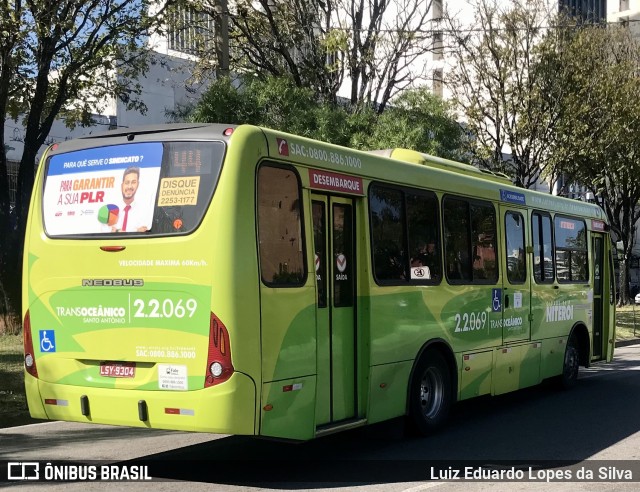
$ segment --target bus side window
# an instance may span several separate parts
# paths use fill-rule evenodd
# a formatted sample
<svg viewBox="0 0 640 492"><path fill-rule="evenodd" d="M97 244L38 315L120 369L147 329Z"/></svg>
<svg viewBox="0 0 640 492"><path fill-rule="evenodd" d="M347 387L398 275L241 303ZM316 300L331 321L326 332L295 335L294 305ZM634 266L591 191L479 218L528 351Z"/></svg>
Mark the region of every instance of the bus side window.
<svg viewBox="0 0 640 492"><path fill-rule="evenodd" d="M405 243L403 201L403 193L399 190L373 185L370 189L370 215L374 270L375 278L379 281L399 281L406 280L406 254L403 248Z"/></svg>
<svg viewBox="0 0 640 492"><path fill-rule="evenodd" d="M408 238L410 258L410 280L417 281L433 281L430 283L438 283L441 278L441 268L437 197L433 193L423 194L417 194L406 192L406 207Z"/></svg>
<svg viewBox="0 0 640 492"><path fill-rule="evenodd" d="M470 207L472 228L472 243L474 255L473 260L473 281L477 280L496 281L498 277L498 270L496 248L496 217L495 208L490 204L486 204L472 203Z"/></svg>
<svg viewBox="0 0 640 492"><path fill-rule="evenodd" d="M445 236L445 263L447 278L458 283L486 283L495 282L498 277L498 272L496 246L496 214L494 206L490 203L484 203L446 196L443 202L443 217Z"/></svg>
<svg viewBox="0 0 640 492"><path fill-rule="evenodd" d="M533 267L534 279L537 283L551 283L554 279L554 263L552 251L552 236L551 219L548 215L535 212L532 216L532 229L533 255L534 263Z"/></svg>
<svg viewBox="0 0 640 492"><path fill-rule="evenodd" d="M445 265L447 278L451 280L467 281L471 281L471 270L469 252L471 247L470 240L469 205L466 201L449 197L445 197L443 204L444 237Z"/></svg>
<svg viewBox="0 0 640 492"><path fill-rule="evenodd" d="M515 212L506 212L505 217L506 253L507 261L507 277L510 283L525 283L526 277L525 245L524 220L522 214Z"/></svg>
<svg viewBox="0 0 640 492"><path fill-rule="evenodd" d="M554 221L556 269L558 281L561 282L580 283L588 281L588 264L587 251L586 228L584 221L562 216L555 216Z"/></svg>
<svg viewBox="0 0 640 492"><path fill-rule="evenodd" d="M306 277L301 223L300 196L300 183L297 175L292 169L262 165L258 172L258 191L257 195L258 203L258 237L259 243L261 276L264 283L271 286L300 286L304 284Z"/></svg>

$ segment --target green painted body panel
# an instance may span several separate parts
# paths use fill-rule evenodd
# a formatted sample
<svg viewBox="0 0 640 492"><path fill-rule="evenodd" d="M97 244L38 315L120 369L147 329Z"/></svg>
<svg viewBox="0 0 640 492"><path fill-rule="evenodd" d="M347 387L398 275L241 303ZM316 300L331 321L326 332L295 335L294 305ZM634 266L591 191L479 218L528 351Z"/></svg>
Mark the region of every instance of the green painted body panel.
<svg viewBox="0 0 640 492"><path fill-rule="evenodd" d="M335 308L333 312L332 350L331 352L333 380L332 388L333 412L333 420L337 421L353 417L355 413L355 373L354 360L355 354L354 327L354 308Z"/></svg>
<svg viewBox="0 0 640 492"><path fill-rule="evenodd" d="M540 376L540 362L541 344L537 343L527 343L496 349L495 359L495 365L493 381L493 395L505 393L537 384L541 381Z"/></svg>
<svg viewBox="0 0 640 492"><path fill-rule="evenodd" d="M582 321L591 332L592 318L591 306L588 300L588 287L581 285L566 285L559 289L548 286L541 287L539 291L534 290L532 297L532 309L534 320L532 331L532 338L537 340L557 337L568 334L577 321Z"/></svg>
<svg viewBox="0 0 640 492"><path fill-rule="evenodd" d="M541 341L541 365L540 369L541 379L549 378L561 374L563 366L567 337L556 338L546 339Z"/></svg>
<svg viewBox="0 0 640 492"><path fill-rule="evenodd" d="M187 365L189 388L202 388L204 381L203 368L206 364L206 353L196 348L207 345L209 317L207 310L198 309L181 330L179 343L167 344L158 341L171 339L174 332L171 327L177 322L170 317L156 318L147 317L151 311L149 300L157 299L169 300L165 306L177 306L180 300L195 299L199 306L209 306L210 288L202 286L182 286L176 284L148 282L148 289L134 293L116 289L104 289L47 291L30 305L31 323L56 333L56 353L45 353L38 347L36 351L42 380L48 382L84 386L140 389L155 380L155 389L159 389L154 364L179 361ZM100 361L125 361L138 362L137 378L100 378ZM119 310L127 316L99 316L100 312L108 310L108 306L121 306ZM139 309L132 305L130 298L135 302L139 300ZM134 317L138 312L147 316L143 318ZM81 315L87 307L88 314ZM101 301L96 305L96 299Z"/></svg>
<svg viewBox="0 0 640 492"><path fill-rule="evenodd" d="M329 310L326 306L325 308L317 308L316 312L317 328L317 382L315 424L319 425L328 424L331 420L331 385L330 387L331 374L330 336L329 329Z"/></svg>
<svg viewBox="0 0 640 492"><path fill-rule="evenodd" d="M316 329L315 306L308 304L314 300L315 290L311 286L298 289L277 289L262 287L262 349L263 377L265 382L284 380L316 373Z"/></svg>
<svg viewBox="0 0 640 492"><path fill-rule="evenodd" d="M24 375L25 385L25 390L28 408L31 416L34 418L43 419L48 419L44 406L44 402L40 395L39 386L39 380L29 374L25 371Z"/></svg>
<svg viewBox="0 0 640 492"><path fill-rule="evenodd" d="M479 396L490 394L492 390L492 376L494 352L493 350L486 351L469 354L464 354L462 362L458 362L462 370L460 377L460 390L459 399L462 400Z"/></svg>
<svg viewBox="0 0 640 492"><path fill-rule="evenodd" d="M315 434L314 412L316 393L315 376L307 376L263 384L263 391L261 435L272 437L306 440L313 438Z"/></svg>
<svg viewBox="0 0 640 492"><path fill-rule="evenodd" d="M369 404L367 412L367 421L370 423L378 422L405 414L407 405L408 385L413 364L413 360L395 363L375 366L371 367L369 393Z"/></svg>

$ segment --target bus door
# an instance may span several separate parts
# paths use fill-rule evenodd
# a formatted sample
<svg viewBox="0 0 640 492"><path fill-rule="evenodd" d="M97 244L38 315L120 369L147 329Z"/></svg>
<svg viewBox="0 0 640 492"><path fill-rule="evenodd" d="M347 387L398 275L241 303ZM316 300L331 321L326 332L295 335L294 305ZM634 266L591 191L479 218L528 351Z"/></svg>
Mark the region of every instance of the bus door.
<svg viewBox="0 0 640 492"><path fill-rule="evenodd" d="M354 237L354 204L352 199L314 194L312 198L312 208L314 235L315 266L317 290L317 379L316 422L317 426L352 418L356 415L356 381L355 284L356 265Z"/></svg>
<svg viewBox="0 0 640 492"><path fill-rule="evenodd" d="M604 299L605 295L604 288L604 273L605 275L604 264L605 258L604 251L605 243L603 234L592 233L592 258L593 260L592 269L594 277L593 284L593 358L600 359L603 357L603 331L604 325L603 321L604 311Z"/></svg>
<svg viewBox="0 0 640 492"><path fill-rule="evenodd" d="M531 309L531 276L527 269L531 267L527 260L526 245L530 243L528 236L529 232L526 226L526 211L501 205L501 217L504 233L502 262L503 281L502 288L502 308L503 316L502 323L503 343L529 340L531 336L530 315Z"/></svg>

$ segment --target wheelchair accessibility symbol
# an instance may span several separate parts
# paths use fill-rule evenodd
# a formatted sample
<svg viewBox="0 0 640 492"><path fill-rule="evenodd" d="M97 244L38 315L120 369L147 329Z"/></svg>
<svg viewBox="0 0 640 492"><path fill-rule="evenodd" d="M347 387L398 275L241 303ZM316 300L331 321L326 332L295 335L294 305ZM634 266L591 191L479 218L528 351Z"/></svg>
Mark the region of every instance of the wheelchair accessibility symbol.
<svg viewBox="0 0 640 492"><path fill-rule="evenodd" d="M52 352L56 352L55 335L55 330L40 330L39 332L40 346L41 352L48 353Z"/></svg>
<svg viewBox="0 0 640 492"><path fill-rule="evenodd" d="M492 294L492 311L494 312L498 312L502 311L501 298L502 295L501 290L503 289L493 289Z"/></svg>

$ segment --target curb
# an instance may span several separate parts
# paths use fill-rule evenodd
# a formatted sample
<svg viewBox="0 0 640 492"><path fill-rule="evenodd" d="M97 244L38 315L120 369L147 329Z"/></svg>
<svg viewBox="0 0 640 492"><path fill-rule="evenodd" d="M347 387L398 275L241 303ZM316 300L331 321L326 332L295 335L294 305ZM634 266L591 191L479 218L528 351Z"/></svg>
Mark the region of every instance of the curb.
<svg viewBox="0 0 640 492"><path fill-rule="evenodd" d="M632 339L616 341L615 346L616 348L620 347L624 347L632 345L640 344L640 338L636 338Z"/></svg>

